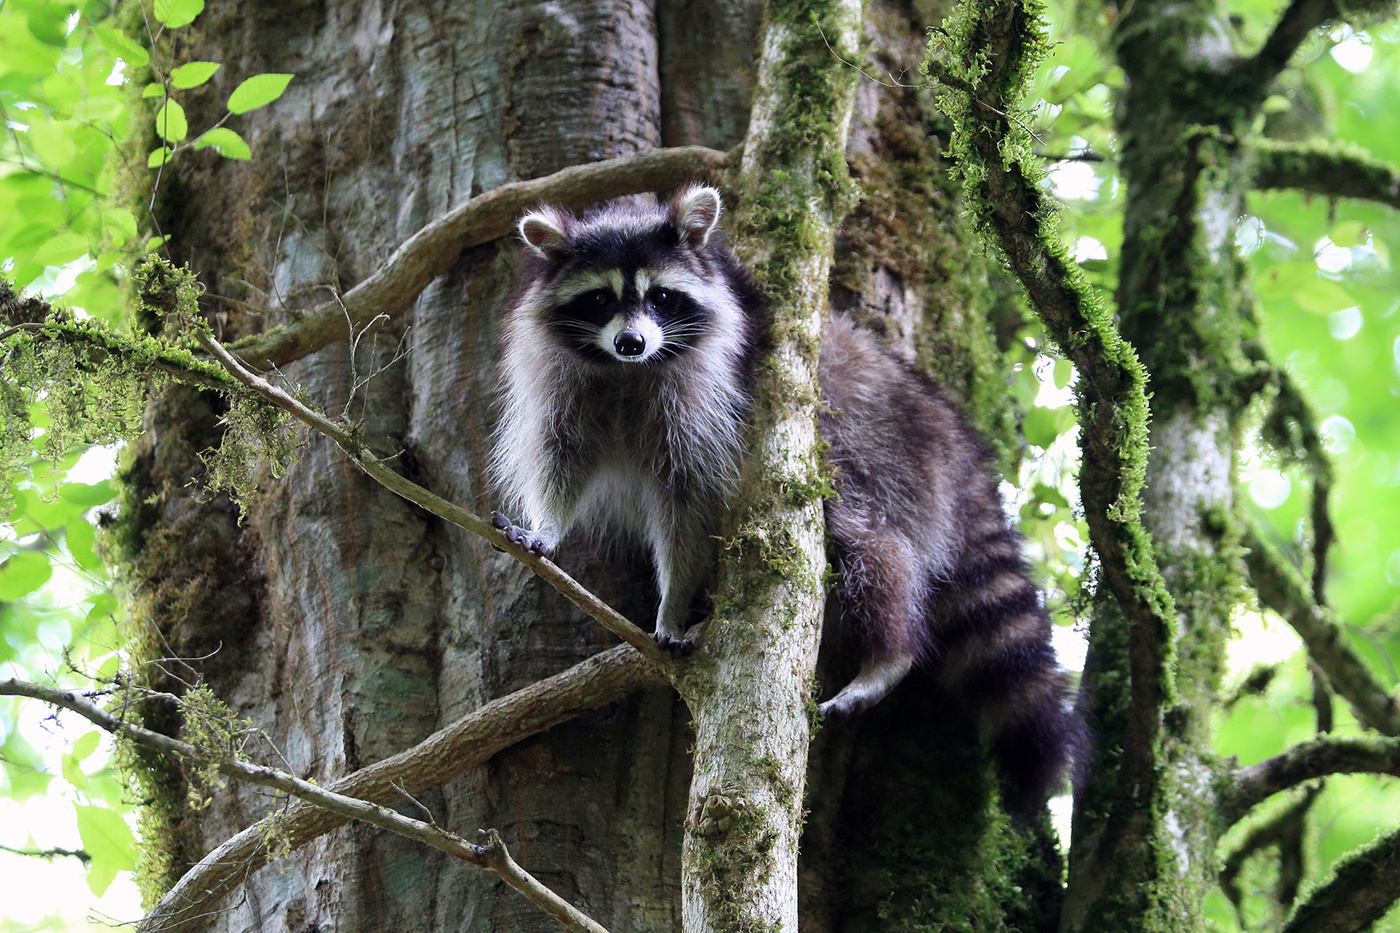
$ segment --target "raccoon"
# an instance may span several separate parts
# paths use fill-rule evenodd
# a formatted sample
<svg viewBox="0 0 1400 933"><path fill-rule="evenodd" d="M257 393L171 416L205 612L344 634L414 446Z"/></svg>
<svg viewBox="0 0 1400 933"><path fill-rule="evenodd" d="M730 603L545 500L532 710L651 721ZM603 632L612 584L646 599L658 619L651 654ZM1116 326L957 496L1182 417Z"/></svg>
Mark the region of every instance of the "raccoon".
<svg viewBox="0 0 1400 933"><path fill-rule="evenodd" d="M493 521L521 548L549 556L572 525L621 527L651 547L660 597L655 636L660 646L682 655L694 647L683 631L691 604L714 569L718 524L738 475L749 394L762 332L762 297L729 249L718 227L722 202L715 188L692 185L656 207L613 203L581 216L545 205L519 221L524 261L503 327L499 425L494 439L492 473L523 526L493 512ZM1012 807L1031 810L1044 802L1083 739L1084 727L1067 707L1067 678L1055 663L1048 618L1021 554L1021 539L1005 515L984 443L943 388L880 348L872 336L837 315L826 324L818 370L825 406L818 419L838 493L824 504L840 584L823 645L855 645L860 654L860 672L818 711L833 720L865 711L889 693L918 662L932 665L943 685L974 704L994 752L1005 768Z"/></svg>

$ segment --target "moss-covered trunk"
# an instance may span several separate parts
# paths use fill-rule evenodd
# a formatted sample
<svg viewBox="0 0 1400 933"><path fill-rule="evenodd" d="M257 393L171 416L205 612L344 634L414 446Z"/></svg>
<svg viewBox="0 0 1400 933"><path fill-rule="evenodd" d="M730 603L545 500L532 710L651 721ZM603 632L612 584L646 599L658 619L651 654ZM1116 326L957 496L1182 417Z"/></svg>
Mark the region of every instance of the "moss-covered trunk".
<svg viewBox="0 0 1400 933"><path fill-rule="evenodd" d="M1093 688L1091 713L1100 730L1093 777L1077 804L1066 927L1067 931L1178 930L1202 928L1204 899L1214 882L1214 848L1220 828L1213 814L1215 791L1208 718L1217 698L1232 610L1242 600L1233 463L1246 396L1240 387L1246 368L1241 349L1243 270L1233 244L1248 176L1232 142L1247 116L1230 78L1238 61L1230 45L1227 11L1217 2L1138 6L1116 26L1116 51L1129 88L1116 107L1127 196L1118 307L1123 335L1133 344L1151 375L1151 445L1143 503L1143 521L1154 537L1157 561L1177 609L1174 642L1158 649L1172 659L1173 682L1159 709L1154 768L1129 780L1116 754L1132 728L1126 693L1131 661L1125 617L1109 600L1096 605L1086 679Z"/></svg>

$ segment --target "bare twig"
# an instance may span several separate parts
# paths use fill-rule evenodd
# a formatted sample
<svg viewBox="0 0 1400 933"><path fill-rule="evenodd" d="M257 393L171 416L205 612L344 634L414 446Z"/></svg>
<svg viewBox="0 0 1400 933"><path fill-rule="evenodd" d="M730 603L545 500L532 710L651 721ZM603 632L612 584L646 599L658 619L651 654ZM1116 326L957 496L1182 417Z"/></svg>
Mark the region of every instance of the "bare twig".
<svg viewBox="0 0 1400 933"><path fill-rule="evenodd" d="M637 650L650 662L663 671L670 671L673 659L658 647L653 638L582 586L548 559L522 549L486 520L444 499L393 471L384 460L373 454L350 426L331 420L247 369L226 349L207 334L199 334L197 340L232 376L267 402L283 410L336 443L353 462L386 488L444 520L479 535L519 560L557 589L578 607Z"/></svg>
<svg viewBox="0 0 1400 933"><path fill-rule="evenodd" d="M1278 612L1294 629L1303 641L1312 660L1326 675L1334 690L1351 704L1361 722L1386 735L1400 736L1400 705L1382 686L1348 644L1340 624L1331 611L1312 600L1308 583L1271 544L1252 529L1248 536L1246 562L1251 581L1262 604Z"/></svg>
<svg viewBox="0 0 1400 933"><path fill-rule="evenodd" d="M720 171L728 158L725 153L699 146L646 151L591 164L570 167L543 178L502 185L470 200L426 225L396 249L384 266L344 294L305 313L296 322L240 342L232 347L259 372L301 358L331 343L344 340L383 314L388 319L400 317L433 278L447 272L462 250L508 235L517 216L538 202L548 201L577 210L605 198L669 188Z"/></svg>
<svg viewBox="0 0 1400 933"><path fill-rule="evenodd" d="M270 787L347 819L364 822L431 846L472 865L492 871L570 930L582 933L604 933L608 932L548 889L513 862L495 830L489 832L488 846L474 845L432 823L406 817L377 803L336 792L276 769L233 758L218 762L219 773L240 781ZM194 746L117 718L74 692L13 679L0 683L0 695L28 697L75 712L106 731L154 749L192 761L202 761L206 757ZM138 930L163 930L167 918L160 916L159 907L140 923Z"/></svg>
<svg viewBox="0 0 1400 933"><path fill-rule="evenodd" d="M84 849L72 850L57 847L40 850L32 850L16 848L0 844L0 850L15 855L51 860L55 858L66 857L76 858L85 864L89 863L93 857Z"/></svg>

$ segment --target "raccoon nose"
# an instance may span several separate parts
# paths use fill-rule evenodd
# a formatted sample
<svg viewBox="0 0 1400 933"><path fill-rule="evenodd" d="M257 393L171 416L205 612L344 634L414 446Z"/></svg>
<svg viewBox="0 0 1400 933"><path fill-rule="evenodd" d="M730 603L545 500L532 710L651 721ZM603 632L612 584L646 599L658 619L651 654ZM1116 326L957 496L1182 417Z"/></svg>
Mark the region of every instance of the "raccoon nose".
<svg viewBox="0 0 1400 933"><path fill-rule="evenodd" d="M640 356L645 351L646 345L644 338L637 331L625 330L616 335L614 339L614 346L619 356L630 357Z"/></svg>

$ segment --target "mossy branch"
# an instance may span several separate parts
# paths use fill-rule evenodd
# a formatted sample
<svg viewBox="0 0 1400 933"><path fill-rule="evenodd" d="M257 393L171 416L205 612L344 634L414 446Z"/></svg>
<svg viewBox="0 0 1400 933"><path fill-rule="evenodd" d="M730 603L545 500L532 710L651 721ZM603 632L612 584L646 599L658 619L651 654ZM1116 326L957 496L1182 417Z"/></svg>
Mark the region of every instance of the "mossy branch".
<svg viewBox="0 0 1400 933"><path fill-rule="evenodd" d="M1256 530L1251 529L1247 541L1246 564L1252 584L1262 604L1278 612L1294 629L1303 641L1311 658L1326 675L1335 692L1351 704L1358 718L1366 725L1386 735L1400 737L1400 704L1381 685L1348 644L1341 625L1332 612L1311 599L1307 580Z"/></svg>
<svg viewBox="0 0 1400 933"><path fill-rule="evenodd" d="M1281 928L1280 933L1357 933L1367 930L1391 908L1400 895L1400 831L1395 831L1346 856L1338 862L1330 879L1312 891Z"/></svg>
<svg viewBox="0 0 1400 933"><path fill-rule="evenodd" d="M570 930L580 933L608 933L603 928L529 875L512 860L495 829L488 832L487 846L474 845L433 823L410 818L380 804L321 787L280 770L231 757L216 762L218 772L233 779L274 789L343 818L367 823L431 846L469 864L493 872ZM11 679L0 684L0 696L27 697L77 713L109 733L203 766L206 762L198 747L122 720L75 693L43 685ZM176 915L162 914L159 905L136 927L140 933L166 930L179 921Z"/></svg>
<svg viewBox="0 0 1400 933"><path fill-rule="evenodd" d="M336 443L348 458L384 487L442 519L476 534L522 562L586 613L641 653L645 659L662 671L670 671L674 660L658 647L653 638L582 586L548 559L523 549L508 540L504 533L485 519L441 497L395 472L387 462L370 451L354 426L334 421L252 372L207 333L197 333L196 340L239 383L266 403L276 407Z"/></svg>
<svg viewBox="0 0 1400 933"><path fill-rule="evenodd" d="M542 178L505 184L477 196L425 225L397 248L381 268L341 296L299 315L295 322L238 342L232 347L254 370L262 371L294 361L332 343L346 339L380 319L387 321L402 316L432 279L447 272L463 250L509 235L516 219L529 208L543 201L577 210L607 198L674 188L692 180L711 178L725 166L728 154L698 146L645 151L586 165L572 166Z"/></svg>
<svg viewBox="0 0 1400 933"><path fill-rule="evenodd" d="M1320 736L1312 740L1293 746L1280 755L1234 771L1226 776L1220 803L1220 814L1227 824L1234 823L1252 808L1275 794L1308 781L1334 774L1370 773L1400 776L1400 738L1386 738L1371 736L1340 738Z"/></svg>
<svg viewBox="0 0 1400 933"><path fill-rule="evenodd" d="M1306 788L1303 794L1280 811L1252 827L1240 844L1225 856L1219 875L1219 883L1244 927L1242 911L1244 897L1238 882L1240 874L1248 857L1272 846L1278 849L1278 874L1272 898L1284 913L1295 903L1304 872L1303 845L1308 813L1322 787L1320 782Z"/></svg>
<svg viewBox="0 0 1400 933"><path fill-rule="evenodd" d="M1253 162L1252 187L1259 190L1292 189L1335 198L1343 197L1372 201L1400 209L1400 167L1373 157L1363 149L1352 144L1322 141L1295 143L1259 139L1250 142L1248 148Z"/></svg>
<svg viewBox="0 0 1400 933"><path fill-rule="evenodd" d="M1310 509L1310 522L1313 534L1312 548L1313 566L1311 585L1313 601L1319 605L1325 605L1328 557L1335 535L1330 509L1330 499L1334 476L1332 463L1320 432L1316 413L1286 370L1270 365L1267 371L1276 392L1269 415L1264 424L1265 440L1287 456L1296 458L1305 466L1312 480L1312 495Z"/></svg>
<svg viewBox="0 0 1400 933"><path fill-rule="evenodd" d="M1314 29L1340 14L1335 0L1293 0L1282 14L1265 42L1254 56L1241 62L1235 69L1238 86L1248 91L1240 103L1241 109L1251 110L1264 100L1274 79L1287 65L1298 48Z"/></svg>
<svg viewBox="0 0 1400 933"><path fill-rule="evenodd" d="M1056 232L1056 208L1043 192L1040 168L1032 162L1029 132L1012 116L1044 43L1042 26L1020 0L1001 0L993 3L962 3L959 18L949 24L947 61L941 61L938 36L932 42L924 70L946 86L939 105L955 124L951 150L967 183L974 216L989 241L997 246L1022 284L1050 336L1079 371L1079 413L1082 455L1081 490L1091 542L1099 558L1104 582L1129 622L1130 709L1122 759L1121 786L1142 792L1154 786L1162 712L1172 702L1171 670L1175 628L1173 604L1157 568L1152 540L1140 517L1148 448L1147 373L1117 330L1112 317L1069 257Z"/></svg>

